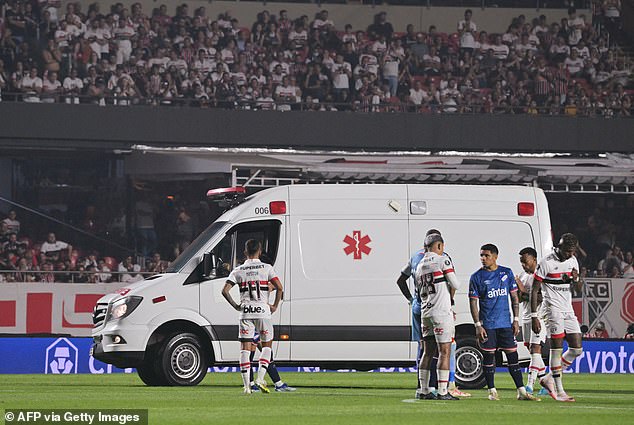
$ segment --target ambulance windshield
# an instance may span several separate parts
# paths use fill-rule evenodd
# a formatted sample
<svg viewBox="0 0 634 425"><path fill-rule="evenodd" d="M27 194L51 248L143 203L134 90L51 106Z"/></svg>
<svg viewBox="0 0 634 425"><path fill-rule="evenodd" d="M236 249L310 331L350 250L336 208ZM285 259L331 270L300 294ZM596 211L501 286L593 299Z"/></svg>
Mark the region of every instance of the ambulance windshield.
<svg viewBox="0 0 634 425"><path fill-rule="evenodd" d="M224 227L227 222L225 221L218 221L213 223L198 236L169 266L166 271L168 273L175 273L181 270L189 261L192 257L197 254L200 250L218 231Z"/></svg>

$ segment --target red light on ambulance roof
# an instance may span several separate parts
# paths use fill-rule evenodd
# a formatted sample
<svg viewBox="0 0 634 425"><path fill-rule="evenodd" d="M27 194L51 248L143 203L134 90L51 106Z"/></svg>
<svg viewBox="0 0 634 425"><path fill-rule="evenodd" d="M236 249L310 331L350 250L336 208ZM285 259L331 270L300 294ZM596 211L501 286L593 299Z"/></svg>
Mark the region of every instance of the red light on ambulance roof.
<svg viewBox="0 0 634 425"><path fill-rule="evenodd" d="M533 203L527 202L519 202L517 208L519 217L520 216L534 216L535 211L535 207Z"/></svg>
<svg viewBox="0 0 634 425"><path fill-rule="evenodd" d="M212 189L207 192L207 197L211 197L220 195L229 194L242 194L246 192L246 188L240 186L238 187L232 187L224 188Z"/></svg>
<svg viewBox="0 0 634 425"><path fill-rule="evenodd" d="M275 214L286 214L286 205L285 201L273 201L269 203L269 210L272 215Z"/></svg>

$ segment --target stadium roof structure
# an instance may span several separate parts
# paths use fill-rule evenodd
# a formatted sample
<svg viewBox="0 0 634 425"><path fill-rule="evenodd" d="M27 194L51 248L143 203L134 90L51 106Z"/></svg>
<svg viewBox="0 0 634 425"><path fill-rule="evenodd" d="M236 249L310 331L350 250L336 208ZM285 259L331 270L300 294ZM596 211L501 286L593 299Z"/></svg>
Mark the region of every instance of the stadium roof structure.
<svg viewBox="0 0 634 425"><path fill-rule="evenodd" d="M564 154L513 154L446 152L394 152L390 153L308 152L286 150L250 149L246 150L207 148L154 148L146 146L135 146L133 153L126 161L126 172L133 175L160 178L156 170L166 173L178 173L181 177L213 173L231 173L233 186L268 187L286 184L304 184L415 183L494 184L535 185L549 192L603 193L634 193L634 155L610 154L583 157ZM170 165L157 167L157 160ZM142 153L143 161L135 160ZM147 171L141 162L149 165Z"/></svg>

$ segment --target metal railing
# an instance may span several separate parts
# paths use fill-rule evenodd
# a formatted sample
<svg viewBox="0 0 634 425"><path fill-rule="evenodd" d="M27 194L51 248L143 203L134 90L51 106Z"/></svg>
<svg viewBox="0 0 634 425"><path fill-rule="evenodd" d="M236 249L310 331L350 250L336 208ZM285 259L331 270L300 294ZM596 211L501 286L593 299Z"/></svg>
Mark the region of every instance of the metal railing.
<svg viewBox="0 0 634 425"><path fill-rule="evenodd" d="M2 94L2 102L50 103L77 105L96 105L104 107L188 107L250 111L276 111L280 112L303 111L335 112L339 111L375 113L405 113L471 115L484 114L582 117L601 117L605 118L630 117L634 115L634 106L611 105L591 106L572 105L529 106L525 105L495 105L488 102L470 102L451 104L445 104L434 102L426 102L419 105L400 100L379 101L374 103L365 101L331 102L268 100L248 100L236 98L220 99L199 99L188 97L146 97L136 96L132 97L105 95L101 96L71 95L61 95L49 96L6 92Z"/></svg>
<svg viewBox="0 0 634 425"><path fill-rule="evenodd" d="M0 284L5 283L93 283L97 284L102 283L123 282L128 283L140 281L150 276L158 274L158 272L141 271L137 272L102 271L98 270L92 271L61 270L41 270L0 270Z"/></svg>

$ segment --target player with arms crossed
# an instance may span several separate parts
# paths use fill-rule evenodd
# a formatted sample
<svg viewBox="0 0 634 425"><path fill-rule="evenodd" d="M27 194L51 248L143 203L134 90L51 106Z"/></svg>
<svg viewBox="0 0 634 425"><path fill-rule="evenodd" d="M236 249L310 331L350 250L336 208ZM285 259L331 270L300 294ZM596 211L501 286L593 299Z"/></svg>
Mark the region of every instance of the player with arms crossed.
<svg viewBox="0 0 634 425"><path fill-rule="evenodd" d="M246 261L230 273L221 293L234 309L240 312L239 329L239 339L241 343L240 360L240 365L245 394L251 394L252 390L250 386L250 361L251 345L257 332L260 336L262 347L257 377L254 384L264 393L270 392L266 385L264 378L272 356L273 327L270 315L276 311L283 296L283 291L281 283L272 266L260 261L262 246L260 242L254 239L246 240L245 249ZM236 283L240 287L240 305L235 302L229 291ZM270 290L276 290L275 300L273 305L268 304Z"/></svg>
<svg viewBox="0 0 634 425"><path fill-rule="evenodd" d="M575 359L583 353L582 344L582 335L578 321L572 306L571 284L574 284L577 290L581 290L582 282L578 273L579 267L575 254L578 246L578 240L576 236L570 233L565 233L551 253L540 261L535 272L531 298L531 310L532 330L537 334L541 331L542 325L539 320L539 311L538 296L540 289L543 296L543 307L548 336L551 340L550 359L550 369L554 380L556 393L555 400L565 402L575 402L574 398L566 394L562 381L562 372L573 363ZM562 355L564 336L568 343L569 349Z"/></svg>
<svg viewBox="0 0 634 425"><path fill-rule="evenodd" d="M518 287L520 299L522 303L522 329L525 346L530 349L531 359L529 370L528 381L526 387L527 392L532 394L535 383L538 379L546 394L553 396L554 383L550 374L547 374L546 369L542 356L542 347L546 341L546 333L543 318L543 312L540 307L538 311L538 318L542 328L540 333L536 333L532 332L532 325L530 299L533 282L533 278L537 265L537 253L535 249L531 247L526 247L519 252L520 262L523 269L519 276L516 276L516 283ZM537 302L541 304L541 293Z"/></svg>
<svg viewBox="0 0 634 425"><path fill-rule="evenodd" d="M418 399L459 400L448 392L451 345L455 327L451 303L455 291L459 286L451 261L447 256L443 256L444 240L440 234L435 233L427 236L424 243L426 252L416 268L415 279L417 290L421 297L421 308L422 334L424 342L424 353L419 365L419 374L421 393L416 395ZM434 395L429 388L430 366L435 353L439 353L437 376L438 376L438 396Z"/></svg>
<svg viewBox="0 0 634 425"><path fill-rule="evenodd" d="M497 349L503 350L506 354L509 372L516 386L518 400L541 401L526 391L523 382L515 337L519 332L519 306L518 291L512 269L497 265L498 249L494 244L486 244L481 247L480 254L482 268L472 274L469 285L470 309L475 325L476 336L484 353L484 373L489 391L488 400L498 401L499 397L494 382L494 377L496 365L495 354ZM511 325L508 297L510 296L513 312L513 322Z"/></svg>

